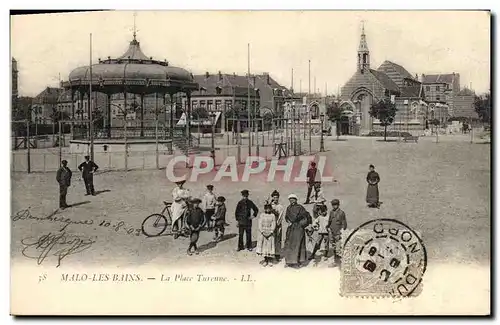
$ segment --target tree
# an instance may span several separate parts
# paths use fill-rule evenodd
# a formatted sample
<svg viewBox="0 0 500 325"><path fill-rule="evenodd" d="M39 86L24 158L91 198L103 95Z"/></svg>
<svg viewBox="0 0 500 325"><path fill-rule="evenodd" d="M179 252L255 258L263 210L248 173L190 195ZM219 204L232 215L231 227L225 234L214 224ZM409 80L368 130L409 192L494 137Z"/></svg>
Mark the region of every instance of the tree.
<svg viewBox="0 0 500 325"><path fill-rule="evenodd" d="M192 115L194 119L198 120L208 118L209 115L207 109L204 107L198 107L192 110Z"/></svg>
<svg viewBox="0 0 500 325"><path fill-rule="evenodd" d="M339 140L340 132L340 122L343 116L343 111L340 106L337 102L331 102L327 107L327 113L328 119L336 124L336 129L337 141Z"/></svg>
<svg viewBox="0 0 500 325"><path fill-rule="evenodd" d="M369 113L371 117L375 118L379 120L381 125L384 126L384 141L386 141L387 135L387 127L393 123L397 110L395 104L391 102L389 98L385 98L371 105Z"/></svg>
<svg viewBox="0 0 500 325"><path fill-rule="evenodd" d="M474 106L475 110L483 122L490 123L491 119L491 97L490 93L488 93L482 96L476 96L474 102Z"/></svg>

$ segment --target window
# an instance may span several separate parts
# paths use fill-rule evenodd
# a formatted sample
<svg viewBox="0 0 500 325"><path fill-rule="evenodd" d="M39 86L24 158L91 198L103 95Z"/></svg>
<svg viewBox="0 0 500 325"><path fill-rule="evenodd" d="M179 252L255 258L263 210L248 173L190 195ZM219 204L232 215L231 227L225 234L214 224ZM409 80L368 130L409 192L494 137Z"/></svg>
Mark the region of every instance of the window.
<svg viewBox="0 0 500 325"><path fill-rule="evenodd" d="M192 103L192 109L194 109L198 108L198 101L197 100L193 100Z"/></svg>
<svg viewBox="0 0 500 325"><path fill-rule="evenodd" d="M207 103L207 107L208 111L212 111L213 109L213 100L208 100Z"/></svg>
<svg viewBox="0 0 500 325"><path fill-rule="evenodd" d="M426 86L426 91L430 91L430 86Z"/></svg>
<svg viewBox="0 0 500 325"><path fill-rule="evenodd" d="M225 106L226 110L231 110L232 108L232 101L230 100L226 100L225 102Z"/></svg>
<svg viewBox="0 0 500 325"><path fill-rule="evenodd" d="M436 86L436 91L440 91L440 86Z"/></svg>
<svg viewBox="0 0 500 325"><path fill-rule="evenodd" d="M222 100L216 100L215 103L215 110L219 111L222 110Z"/></svg>
<svg viewBox="0 0 500 325"><path fill-rule="evenodd" d="M206 102L204 100L200 100L200 108L205 108Z"/></svg>
<svg viewBox="0 0 500 325"><path fill-rule="evenodd" d="M216 87L216 94L219 95L222 93L222 88L220 87Z"/></svg>

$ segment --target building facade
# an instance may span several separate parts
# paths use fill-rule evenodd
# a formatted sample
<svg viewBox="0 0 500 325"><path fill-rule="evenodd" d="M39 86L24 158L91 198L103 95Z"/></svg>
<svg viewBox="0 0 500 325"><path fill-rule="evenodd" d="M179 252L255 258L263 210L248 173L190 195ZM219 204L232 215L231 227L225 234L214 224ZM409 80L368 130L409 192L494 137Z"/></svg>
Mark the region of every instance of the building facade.
<svg viewBox="0 0 500 325"><path fill-rule="evenodd" d="M14 57L13 59L12 57L11 66L11 111L13 114L13 118L15 114L16 115L17 115L18 105L18 70L17 62Z"/></svg>
<svg viewBox="0 0 500 325"><path fill-rule="evenodd" d="M401 129L411 124L411 130L423 130L425 125L424 120L425 100L425 92L420 81L400 65L386 60L379 66L377 70L371 69L370 54L363 25L357 56L356 72L341 89L340 106L347 113L340 126L342 134L365 134L381 128L380 122L370 116L369 112L372 104L385 98L390 98L396 105L398 109L395 120L390 129ZM416 115L411 112L412 108L417 111ZM412 116L417 118L413 120Z"/></svg>

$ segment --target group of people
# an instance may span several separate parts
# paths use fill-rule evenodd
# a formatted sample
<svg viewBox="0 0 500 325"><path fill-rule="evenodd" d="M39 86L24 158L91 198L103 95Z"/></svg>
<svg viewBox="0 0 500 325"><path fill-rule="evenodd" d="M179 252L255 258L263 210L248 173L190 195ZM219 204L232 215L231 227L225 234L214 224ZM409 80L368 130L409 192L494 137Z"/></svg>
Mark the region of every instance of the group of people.
<svg viewBox="0 0 500 325"><path fill-rule="evenodd" d="M241 191L241 198L236 206L234 214L238 229L238 240L237 251L246 250L253 251L252 234L253 219L257 219L258 235L256 249L256 253L264 258L260 263L264 266L272 266L284 258L286 267L299 267L314 259L317 265L316 253L320 253L323 261L328 260L330 252L333 252L334 264L339 265L341 257L341 232L347 228L346 214L340 207L340 202L337 198L330 201L331 209L327 208L327 201L321 186L321 182L317 178L317 172L315 164L311 164L307 179L308 185L308 195L304 204L299 204L297 195L293 194L287 196L289 203L286 207L280 203L280 193L275 189L264 203L263 211L259 216L259 207L249 198L250 192L246 189ZM188 189L184 188L185 181L179 181L173 191L172 218L172 230L176 239L183 234L190 237L187 255L199 254L197 243L201 230L214 231L214 242L221 241L225 231L227 210L224 197L214 195L214 185L207 185L207 190L202 199L192 198ZM369 207L380 208L378 188L380 178L372 164L366 179L368 184L366 200ZM307 256L306 242L312 243L311 255ZM312 216L303 205L313 203ZM282 235L285 224L287 224L285 236Z"/></svg>
<svg viewBox="0 0 500 325"><path fill-rule="evenodd" d="M72 172L68 166L67 167L68 161L66 160L61 160L61 165L56 174L56 180L59 185L59 208L63 210L69 207L66 200L68 189L71 185ZM78 167L79 170L82 174L82 178L85 184L86 194L84 195L90 195L94 196L96 195L93 182L93 174L97 171L99 167L94 162L90 160L90 156L84 156L85 161L81 163Z"/></svg>

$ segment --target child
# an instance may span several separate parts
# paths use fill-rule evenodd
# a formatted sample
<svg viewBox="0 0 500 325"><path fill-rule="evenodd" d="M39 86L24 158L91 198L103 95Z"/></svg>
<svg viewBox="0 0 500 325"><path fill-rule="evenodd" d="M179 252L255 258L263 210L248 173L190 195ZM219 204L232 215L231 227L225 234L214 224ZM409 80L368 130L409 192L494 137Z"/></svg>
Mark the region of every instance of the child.
<svg viewBox="0 0 500 325"><path fill-rule="evenodd" d="M315 219L313 223L313 227L317 232L317 236L315 245L311 255L310 259L314 259L316 252L322 248L324 252L323 256L323 260L326 260L328 256L329 239L329 235L330 231L328 227L329 223L328 209L325 205L318 207L318 215Z"/></svg>
<svg viewBox="0 0 500 325"><path fill-rule="evenodd" d="M264 212L260 215L258 223L259 227L259 234L257 244L257 249L256 251L258 255L262 255L265 259L260 263L264 266L273 266L272 260L275 256L275 243L274 234L276 226L276 217L272 210L272 206L269 204L264 205Z"/></svg>
<svg viewBox="0 0 500 325"><path fill-rule="evenodd" d="M224 234L226 222L226 214L225 197L221 196L220 195L217 199L216 206L217 208L213 218L214 220L215 232L214 241L217 242L221 240Z"/></svg>
<svg viewBox="0 0 500 325"><path fill-rule="evenodd" d="M347 226L345 213L339 208L340 202L337 198L331 201L332 208L329 219L328 226L330 234L330 243L333 248L334 252L334 256L335 264L339 266L341 257L340 258L341 251L340 247L341 243L341 230L346 230Z"/></svg>
<svg viewBox="0 0 500 325"><path fill-rule="evenodd" d="M186 224L190 231L190 243L187 252L188 255L192 255L191 249L194 248L195 254L200 254L196 245L199 238L199 234L200 230L203 225L204 221L204 215L203 211L199 206L201 200L197 198L191 200L193 207L186 219Z"/></svg>
<svg viewBox="0 0 500 325"><path fill-rule="evenodd" d="M216 204L216 197L213 191L214 186L212 185L207 185L206 188L207 188L207 192L205 194L203 198L203 206L204 206L206 222L205 225L208 231L212 231L213 229L213 225L212 218L215 212Z"/></svg>
<svg viewBox="0 0 500 325"><path fill-rule="evenodd" d="M324 197L324 193L321 187L321 183L320 182L316 182L314 186L315 191L316 192L312 195L311 200L314 204L313 211L313 217L317 217L318 216L318 212L321 207L324 206L326 207L325 202L326 204L326 198Z"/></svg>

